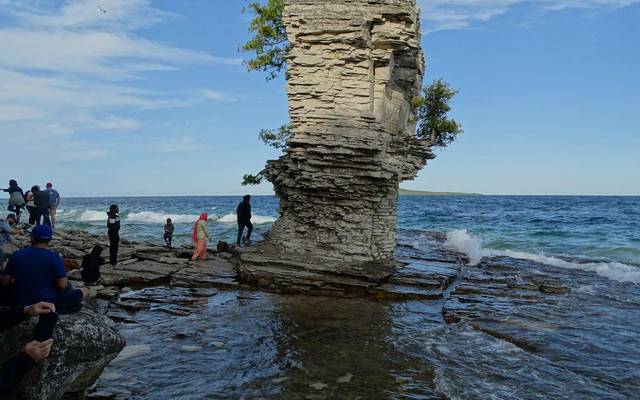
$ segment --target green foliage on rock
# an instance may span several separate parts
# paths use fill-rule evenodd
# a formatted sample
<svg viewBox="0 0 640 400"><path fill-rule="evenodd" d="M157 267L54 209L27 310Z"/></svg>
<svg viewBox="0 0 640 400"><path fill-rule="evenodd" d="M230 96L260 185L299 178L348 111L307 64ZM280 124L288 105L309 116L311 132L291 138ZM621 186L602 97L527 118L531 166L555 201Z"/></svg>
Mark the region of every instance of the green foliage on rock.
<svg viewBox="0 0 640 400"><path fill-rule="evenodd" d="M242 186L253 185L257 185L261 183L264 178L263 173L264 172L261 172L256 175L247 174L243 175L243 180L241 184Z"/></svg>
<svg viewBox="0 0 640 400"><path fill-rule="evenodd" d="M284 150L287 146L286 140L291 136L291 130L294 126L291 124L285 124L276 129L262 129L259 134L259 138L266 144L277 149ZM241 184L242 186L259 184L264 180L263 171L262 171L256 175L247 174L243 175L243 180Z"/></svg>
<svg viewBox="0 0 640 400"><path fill-rule="evenodd" d="M250 13L254 16L249 26L249 31L254 36L239 49L244 52L254 52L256 57L243 61L249 72L256 70L267 72L267 80L274 79L281 70L286 68L286 56L290 47L282 19L282 14L284 6L284 0L268 0L266 4L262 5L258 2L251 2L241 11Z"/></svg>
<svg viewBox="0 0 640 400"><path fill-rule="evenodd" d="M278 128L269 130L267 129L262 129L259 134L259 138L266 144L277 149L284 149L287 147L286 140L290 137L293 126L292 124L284 124Z"/></svg>
<svg viewBox="0 0 640 400"><path fill-rule="evenodd" d="M430 85L423 88L424 97L418 99L414 99L413 104L416 108L416 114L418 121L418 127L416 133L416 138L432 141L432 145L438 147L446 147L455 140L458 134L463 133L462 126L453 119L447 119L447 113L451 110L450 101L459 91L452 88L452 86L441 78L433 81Z"/></svg>

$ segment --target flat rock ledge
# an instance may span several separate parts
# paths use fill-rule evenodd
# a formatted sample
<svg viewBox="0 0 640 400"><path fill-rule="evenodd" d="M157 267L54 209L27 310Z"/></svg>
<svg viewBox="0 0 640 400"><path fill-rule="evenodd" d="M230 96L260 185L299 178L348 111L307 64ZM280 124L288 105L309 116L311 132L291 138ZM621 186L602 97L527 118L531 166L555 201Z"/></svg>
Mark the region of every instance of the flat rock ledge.
<svg viewBox="0 0 640 400"><path fill-rule="evenodd" d="M235 263L239 281L255 287L273 292L341 296L368 296L387 299L430 299L441 298L450 283L455 279L462 264L463 259L442 253L432 259L419 258L360 263L337 263L335 257L324 257L312 254L290 253L279 247L264 244L256 247L239 248L231 261Z"/></svg>
<svg viewBox="0 0 640 400"><path fill-rule="evenodd" d="M118 256L120 266L116 267L106 264L101 267L104 288L98 291L97 296L109 301L116 301L122 293L132 288L166 285L189 288L232 289L242 287L274 292L334 296L367 296L390 299L426 299L441 298L458 274L464 260L461 255L442 251L435 251L424 259L424 251L403 255L388 262L374 262L355 264L351 262L337 263L334 255L326 257L316 255L286 252L281 248L267 245L239 247L234 245L224 246L229 251L217 253L215 249L209 249L207 261L190 261L193 246L183 246L171 249L154 243L138 243L122 239ZM108 254L108 238L77 230L62 230L56 229L50 248L72 264L79 264L83 255L88 254L93 246L100 245L104 247L103 255ZM77 287L82 285L79 270L73 269L68 272L71 283ZM28 232L15 238L24 244L28 245ZM18 249L10 244L5 244L5 250L8 254Z"/></svg>
<svg viewBox="0 0 640 400"><path fill-rule="evenodd" d="M557 329L552 322L538 319L542 309L560 300L573 289L566 282L584 283L580 273L573 271L560 272L551 267L529 261L495 258L470 266L465 256L444 247L445 237L437 233L422 234L429 236L429 244L417 249L412 243L397 243L394 261L356 264L336 262L336 254L325 256L315 253L293 252L262 242L260 246L217 246L229 251L218 253L210 248L207 261L189 261L194 248L187 246L170 249L157 244L122 241L119 254L120 267L105 265L101 268L104 285L97 293L98 300L90 299L84 307L117 321L128 321L131 317L130 312L144 309L161 311L176 315L188 315L220 290L262 290L270 292L344 297L367 296L376 299L398 301L410 300L435 301L434 305L441 308L443 322L449 324L463 323L502 340L506 340L527 351L544 352L544 346L532 333ZM77 230L55 230L51 248L65 259L78 262L96 243L108 248L108 238ZM90 386L95 378L90 374L78 380L80 373L73 372L74 378L67 389L80 392ZM97 377L113 354L108 352L99 361L93 360ZM70 270L69 275L75 287L81 285L80 270ZM174 296L168 300L162 286L174 286ZM29 244L26 233L15 238L24 244ZM5 251L10 254L17 247L5 243ZM27 398L60 398L35 395ZM61 390L54 388L50 392L58 394ZM5 345L0 338L0 348Z"/></svg>

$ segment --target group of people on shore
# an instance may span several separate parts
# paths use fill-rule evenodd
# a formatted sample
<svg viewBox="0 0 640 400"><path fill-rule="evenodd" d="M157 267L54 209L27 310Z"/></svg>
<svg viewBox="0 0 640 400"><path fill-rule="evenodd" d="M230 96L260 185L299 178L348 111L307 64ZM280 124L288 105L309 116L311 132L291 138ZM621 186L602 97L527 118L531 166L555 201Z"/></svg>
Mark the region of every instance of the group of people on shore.
<svg viewBox="0 0 640 400"><path fill-rule="evenodd" d="M29 213L29 224L34 225L40 225L42 219L42 224L55 227L56 210L60 203L60 196L58 191L54 189L52 183L46 183L46 190L41 190L40 186L36 185L32 186L30 190L25 193L14 178L9 181L9 188L0 190L9 193L10 198L7 209L15 214L17 222L20 222L22 214L25 208Z"/></svg>
<svg viewBox="0 0 640 400"><path fill-rule="evenodd" d="M52 219L44 218L44 225L39 222L45 211L30 212L30 223L36 223L30 233L30 246L24 247L10 235L26 233L17 228L24 205L29 209L29 193L40 192L36 185L24 195L15 180L11 180L9 189L2 189L10 193L10 209L13 213L0 220L0 271L2 275L0 282L0 301L4 307L0 307L0 330L5 330L31 317L38 316L39 320L33 333L31 341L25 345L20 353L3 364L0 370L0 399L5 397L37 362L47 357L50 352L53 341L53 332L59 315L75 312L82 307L82 301L92 295L88 286L95 285L101 280L100 267L105 261L101 254L104 247L97 245L82 258L81 275L86 287L74 289L69 282L62 258L48 247L53 237L53 227L55 219L55 208L59 205L60 195L56 192L47 203L47 209L54 208L53 212L47 213ZM113 204L107 213L107 230L109 240L110 264L114 267L119 266L117 259L119 243L120 218L118 205ZM252 231L250 195L245 195L236 210L238 226L237 244L249 243ZM191 260L206 260L206 240L212 241L207 225L208 213L202 213L196 222L191 238L196 244ZM167 246L171 247L175 227L169 217L164 228L164 239ZM7 261L4 256L3 246L6 241L19 247ZM41 191L49 197L51 192ZM248 233L243 237L245 227ZM53 185L47 184L48 190Z"/></svg>
<svg viewBox="0 0 640 400"><path fill-rule="evenodd" d="M107 213L107 230L109 241L109 262L112 267L119 267L118 258L120 221L119 214L119 205L112 204ZM81 274L86 286L97 285L100 280L100 266L106 262L101 256L103 248L99 246L94 246L90 254L84 255L81 266ZM212 241L207 225L208 213L202 212L195 224L191 238L195 245L191 261L206 260L206 240ZM238 228L236 244L240 244L242 239L244 243L250 243L250 239L253 228L251 221L251 206L250 202L251 196L246 194L236 209ZM163 238L167 247L171 248L175 226L170 218L166 219ZM247 228L247 235L243 237L244 228Z"/></svg>
<svg viewBox="0 0 640 400"><path fill-rule="evenodd" d="M195 223L193 232L191 238L195 243L194 251L191 260L194 261L199 260L206 260L206 240L213 240L209 234L207 224L208 214L203 212ZM236 243L239 246L242 238L245 244L250 243L250 238L253 228L251 221L251 206L250 202L251 196L247 194L239 204L236 210L238 227L238 231ZM247 235L243 239L243 234L244 228L247 228ZM165 225L165 241L166 239L167 225ZM171 220L169 218L166 223L170 224Z"/></svg>

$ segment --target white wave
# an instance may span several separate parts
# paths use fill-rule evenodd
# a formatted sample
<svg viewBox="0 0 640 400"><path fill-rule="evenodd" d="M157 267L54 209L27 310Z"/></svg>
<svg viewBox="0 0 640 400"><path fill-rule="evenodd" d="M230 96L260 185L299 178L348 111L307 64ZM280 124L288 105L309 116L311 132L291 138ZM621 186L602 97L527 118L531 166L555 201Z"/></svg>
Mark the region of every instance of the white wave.
<svg viewBox="0 0 640 400"><path fill-rule="evenodd" d="M467 255L470 261L468 265L472 266L477 265L483 257L491 257L502 256L524 260L528 260L560 268L575 269L593 272L600 276L620 282L640 283L640 268L622 263L618 262L604 262L578 263L542 254L537 254L507 250L502 251L482 248L482 239L469 234L466 230L454 230L447 233L447 238L445 246Z"/></svg>
<svg viewBox="0 0 640 400"><path fill-rule="evenodd" d="M127 345L112 362L113 364L120 362L128 360L151 352L151 347L148 345Z"/></svg>
<svg viewBox="0 0 640 400"><path fill-rule="evenodd" d="M252 224L257 225L272 223L277 219L274 217L257 215L253 214L251 220ZM217 222L225 224L233 225L237 224L237 215L234 213L230 213L220 217L215 221Z"/></svg>
<svg viewBox="0 0 640 400"><path fill-rule="evenodd" d="M447 238L445 244L445 246L453 249L468 256L470 261L469 265L473 266L478 264L484 255L482 247L482 242L480 238L471 235L465 230L454 230L447 233Z"/></svg>
<svg viewBox="0 0 640 400"><path fill-rule="evenodd" d="M143 212L132 213L128 214L125 219L128 221L153 224L165 224L167 218L171 218L173 223L194 223L199 219L199 215L170 214L165 214L156 212L148 211L141 211Z"/></svg>
<svg viewBox="0 0 640 400"><path fill-rule="evenodd" d="M80 221L106 221L107 219L107 213L104 211L87 210L82 212L82 213L78 219Z"/></svg>

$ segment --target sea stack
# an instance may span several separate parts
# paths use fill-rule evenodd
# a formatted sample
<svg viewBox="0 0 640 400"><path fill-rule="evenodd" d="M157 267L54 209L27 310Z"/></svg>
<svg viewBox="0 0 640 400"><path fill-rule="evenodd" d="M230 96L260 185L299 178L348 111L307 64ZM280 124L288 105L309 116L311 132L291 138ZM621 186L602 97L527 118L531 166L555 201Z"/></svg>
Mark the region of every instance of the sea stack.
<svg viewBox="0 0 640 400"><path fill-rule="evenodd" d="M241 255L245 265L240 267L242 278L251 281L258 275L252 254L277 249L280 267L291 261L287 267L309 269L311 264L321 264L324 272L356 272L372 262L392 260L395 248L398 190L401 181L413 178L428 160L435 157L428 142L414 139L416 121L411 102L420 94L424 69L424 58L420 45L419 11L414 0L287 0L284 6L283 19L291 48L288 58L287 82L290 122L294 126L284 157L267 162L266 177L273 183L276 195L280 200L280 216L262 243ZM269 267L268 262L257 263Z"/></svg>

